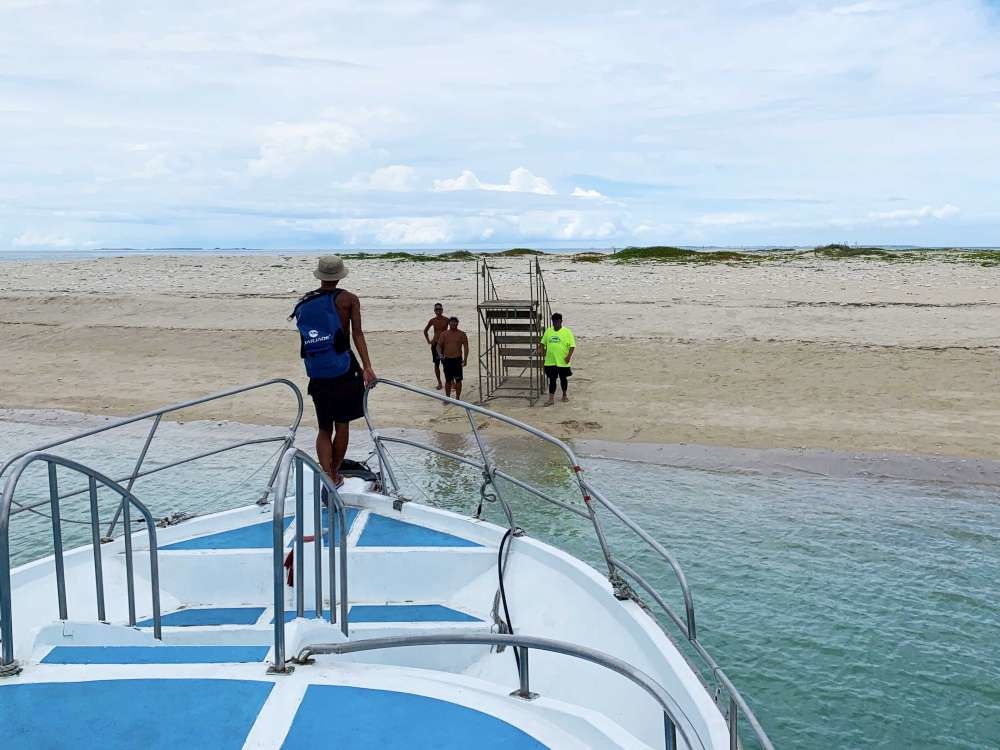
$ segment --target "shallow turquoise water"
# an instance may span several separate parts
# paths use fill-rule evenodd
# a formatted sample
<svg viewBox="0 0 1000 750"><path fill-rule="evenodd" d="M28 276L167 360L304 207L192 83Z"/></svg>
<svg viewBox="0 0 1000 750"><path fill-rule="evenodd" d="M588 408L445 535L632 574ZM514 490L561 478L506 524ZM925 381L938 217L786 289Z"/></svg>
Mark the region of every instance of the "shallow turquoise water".
<svg viewBox="0 0 1000 750"><path fill-rule="evenodd" d="M645 464L596 459L585 461L591 479L679 558L694 592L700 638L749 700L778 748L998 748L1000 744L1000 624L996 606L1000 575L1000 505L994 488L800 476L769 477L668 468ZM267 478L266 469L243 482L274 450L267 445L187 471L190 484L180 484L171 472L138 483L136 490L158 516L181 509L205 512L253 502ZM472 513L477 502L480 479L474 471L410 449L393 448L408 495L417 501L433 495L441 506ZM598 551L590 525L511 487L501 485L521 527L599 565ZM503 467L578 505L565 468L553 454L508 443L500 458ZM612 517L603 519L613 551L647 576L682 611L670 571ZM228 430L194 425L189 431L171 426L154 456L206 449L233 438ZM47 519L21 516L14 523L14 557L20 562L49 552ZM54 429L0 423L0 455L52 434ZM441 438L447 448L471 454L471 445L460 438ZM102 468L126 473L132 462L125 454ZM133 457L141 444L140 432L119 443ZM25 497L44 492L40 474L25 485ZM69 542L85 540L88 528L81 526L66 531ZM96 460L97 449L84 447L84 459ZM499 520L496 505L487 511Z"/></svg>

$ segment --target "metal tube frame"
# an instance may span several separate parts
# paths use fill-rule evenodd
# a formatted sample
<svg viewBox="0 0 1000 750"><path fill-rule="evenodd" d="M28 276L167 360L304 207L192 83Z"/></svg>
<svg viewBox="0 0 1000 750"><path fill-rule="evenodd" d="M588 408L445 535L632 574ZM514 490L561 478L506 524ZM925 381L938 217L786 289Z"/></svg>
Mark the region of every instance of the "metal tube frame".
<svg viewBox="0 0 1000 750"><path fill-rule="evenodd" d="M295 661L300 664L310 664L313 656L326 654L339 655L395 648L437 645L462 645L507 646L519 649L524 667L519 674L519 687L515 694L526 693L531 696L526 654L528 648L560 654L590 662L621 675L642 689L659 704L665 715L665 729L672 724L690 750L700 748L707 750L706 745L681 707L665 689L649 675L617 657L586 647L552 639L530 636L493 633L427 633L422 635L396 636L357 640L341 643L327 643L310 645L302 649Z"/></svg>
<svg viewBox="0 0 1000 750"><path fill-rule="evenodd" d="M572 449L562 441L520 421L477 405L449 398L428 390L396 381L380 379L366 390L364 401L364 416L382 465L389 463L383 457L382 443L394 443L414 447L462 463L503 478L542 499L591 520L612 581L620 578L622 572L641 586L656 602L694 648L717 681L730 696L730 702L742 712L764 750L775 750L752 710L719 665L698 640L693 597L682 569L675 557L625 513L583 478L582 470ZM483 459L482 464L467 457L401 437L382 436L375 428L369 409L369 395L374 384L383 384L463 408L467 414ZM583 511L548 496L540 490L499 470L489 462L472 417L473 412L491 418L526 432L559 448L568 457L587 510ZM604 532L593 505L593 501L615 516L670 566L684 598L685 616L684 622L645 579L611 554ZM731 709L728 715L719 708L729 725L731 741L738 743L738 723ZM393 477L393 484L398 493L398 485Z"/></svg>
<svg viewBox="0 0 1000 750"><path fill-rule="evenodd" d="M129 492L136 480L153 473L194 461L212 455L246 445L284 440L287 446L292 445L303 415L304 401L300 390L292 381L282 378L275 378L163 407L134 416L119 420L109 424L28 449L16 454L0 467L0 478L18 461L32 453L44 451L154 417L155 422L147 436L143 451L130 478ZM291 390L296 402L296 415L284 436L246 441L200 455L182 459L146 472L139 471L160 421L164 415L225 398L268 387L281 384ZM276 477L276 472L272 472L270 486ZM19 511L26 508L14 501ZM113 482L118 485L127 478Z"/></svg>
<svg viewBox="0 0 1000 750"><path fill-rule="evenodd" d="M348 605L349 601L347 567L347 530L345 507L337 488L312 457L297 448L289 447L278 461L277 478L273 488L274 498L272 517L274 624L274 660L268 671L275 674L286 674L292 671L286 660L284 554L284 520L290 474L294 471L296 476L295 490L296 526L294 539L296 562L296 617L304 617L304 503L303 484L304 467L308 466L314 475L313 517L317 522L321 517L322 490L326 489L331 505L328 512L330 623L336 625L338 600L336 578L339 577L339 615L341 630L345 636L349 636ZM316 522L314 530L317 616L322 617L322 525ZM340 545L335 545L337 527L340 531ZM334 560L335 555L339 556L339 566Z"/></svg>
<svg viewBox="0 0 1000 750"><path fill-rule="evenodd" d="M92 520L92 543L94 547L96 590L98 619L104 619L103 571L100 561L99 520L97 516L97 486L101 485L117 493L125 503L127 577L130 594L130 624L134 626L134 572L131 562L131 529L129 521L129 509L134 506L145 519L150 558L150 581L155 639L162 639L157 541L155 520L149 510L132 492L98 471L66 458L38 451L25 454L16 463L4 483L0 509L0 641L0 677L17 674L21 669L14 657L12 596L9 535L11 511L18 482L26 469L35 462L47 463L49 483L58 603L60 620L68 619L58 490L57 467L61 467L87 476Z"/></svg>

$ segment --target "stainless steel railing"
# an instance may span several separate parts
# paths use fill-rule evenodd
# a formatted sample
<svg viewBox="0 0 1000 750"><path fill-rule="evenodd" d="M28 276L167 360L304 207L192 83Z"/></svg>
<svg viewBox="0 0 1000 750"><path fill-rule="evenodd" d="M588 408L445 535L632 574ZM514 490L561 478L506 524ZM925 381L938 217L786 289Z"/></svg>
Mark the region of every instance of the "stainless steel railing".
<svg viewBox="0 0 1000 750"><path fill-rule="evenodd" d="M364 412L380 470L389 492L399 494L400 486L391 466L385 444L405 445L432 453L478 469L483 473L484 483L500 477L539 498L591 522L608 570L608 577L618 598L635 597L625 578L631 579L652 598L681 632L729 698L725 711L720 708L728 722L733 749L739 744L737 714L742 711L763 750L774 750L771 742L748 704L719 665L698 640L693 596L682 569L675 557L643 529L620 508L609 500L583 477L583 470L571 448L564 442L528 424L477 405L449 398L438 393L392 380L377 380L378 384L386 385L428 398L460 407L466 411L482 458L481 462L437 447L400 437L382 435L376 429L369 410L370 387L365 393ZM516 428L556 447L565 455L584 503L585 510L549 496L546 492L503 471L491 460L481 440L473 419L472 414L481 415ZM652 585L635 570L613 555L594 507L595 503L610 512L666 563L676 580L684 601L684 619L680 617ZM512 528L513 522L509 504L504 503L504 511Z"/></svg>
<svg viewBox="0 0 1000 750"><path fill-rule="evenodd" d="M297 386L289 380L278 378L227 390L196 399L170 405L120 420L55 441L34 447L16 454L0 467L0 478L17 461L32 452L45 451L149 419L154 419L131 473L114 481L131 491L137 479L246 446L275 442L284 442L286 448L292 445L303 414L303 397ZM177 460L143 471L142 468L163 416L189 408L272 386L285 386L293 393L296 405L296 415L286 431L280 435L237 442L227 446ZM104 536L105 540L110 538L124 508L119 507ZM47 503L43 500L33 505L23 505L15 500L14 505L29 510ZM277 465L269 478L268 489L273 484L277 469ZM86 490L64 494L61 499L81 494Z"/></svg>
<svg viewBox="0 0 1000 750"><path fill-rule="evenodd" d="M155 518L133 493L135 482L140 478L243 447L280 441L286 453L292 446L303 414L303 397L297 386L287 379L278 378L263 381L163 407L82 432L17 453L0 467L0 478L6 477L0 513L0 635L2 639L1 676L19 671L13 656L12 600L9 533L11 516L28 511L52 519L57 585L61 619L66 619L65 574L62 561L62 524L64 520L60 514L60 501L88 493L91 501L91 524L95 563L95 581L98 603L98 617L103 620L105 605L99 544L109 541L120 517L125 519L125 546L129 615L129 625L135 625L134 576L133 572L130 505L135 506L144 517L150 544L154 609L154 635L160 638L159 581L155 540ZM273 386L287 387L293 394L295 405L295 417L281 435L245 440L143 470L143 466L163 416L197 406ZM67 458L46 453L52 449L149 419L153 420L130 475L115 479ZM23 504L14 497L23 470L34 461L46 461L49 466L49 499ZM98 483L122 497L115 514L103 538L100 533L96 495ZM88 477L88 487L60 494L55 471L55 466L62 466ZM270 497L281 463L276 462L268 481L262 501ZM40 509L47 504L49 509L48 515Z"/></svg>
<svg viewBox="0 0 1000 750"><path fill-rule="evenodd" d="M623 676L642 689L658 703L664 714L665 747L669 750L676 750L678 734L689 749L706 748L688 716L668 692L649 675L617 657L589 648L554 639L510 634L480 634L429 633L421 635L384 637L342 643L314 644L303 648L296 659L297 663L310 663L313 655L330 654L340 655L374 650L435 645L463 645L508 646L517 649L519 656L519 686L511 695L527 699L537 697L530 689L529 650L534 649L565 655L598 665Z"/></svg>
<svg viewBox="0 0 1000 750"><path fill-rule="evenodd" d="M60 466L88 477L91 537L94 561L97 615L98 621L105 621L104 581L98 509L98 484L120 495L123 510L125 534L124 538L129 619L129 626L136 626L135 583L130 505L134 506L143 516L149 543L151 588L154 637L161 640L159 575L155 521L148 508L133 495L131 491L110 478L77 462L47 453L34 452L21 457L5 481L0 506L0 637L3 643L0 658L0 676L10 676L21 671L14 657L13 622L9 532L11 516L30 510L26 508L12 509L16 488L23 473L32 463L45 462L48 472L49 500L52 528L59 620L68 620L68 610L57 470Z"/></svg>
<svg viewBox="0 0 1000 750"><path fill-rule="evenodd" d="M343 502L336 487L315 460L301 450L291 447L285 451L278 463L276 480L273 487L273 583L274 605L274 661L269 671L273 673L285 673L289 671L285 657L285 639L284 522L288 483L293 471L295 479L295 529L294 544L296 617L303 617L305 610L304 579L305 570L304 549L305 490L304 483L304 470L307 466L312 470L313 540L315 547L314 557L315 613L318 618L323 614L322 527L322 490L327 490L330 506L327 517L329 597L329 623L337 624L337 558L339 554L340 612L341 630L346 637L349 633L348 571L346 515ZM339 546L336 544L338 527L340 534Z"/></svg>

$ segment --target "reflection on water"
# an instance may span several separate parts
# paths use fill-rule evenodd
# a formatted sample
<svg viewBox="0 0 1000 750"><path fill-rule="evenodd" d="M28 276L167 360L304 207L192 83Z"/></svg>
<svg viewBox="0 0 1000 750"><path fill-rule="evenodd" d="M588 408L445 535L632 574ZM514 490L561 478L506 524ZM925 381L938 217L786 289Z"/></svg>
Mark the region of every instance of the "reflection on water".
<svg viewBox="0 0 1000 750"><path fill-rule="evenodd" d="M996 581L1000 579L1000 505L988 488L794 476L768 477L678 469L608 460L585 461L590 479L679 557L694 592L700 637L752 703L777 746L797 749L941 747L986 748L998 747L1000 691ZM274 446L266 445L208 460L179 474L169 471L140 481L135 490L157 517L182 509L203 513L254 502L267 480ZM441 457L399 445L390 447L406 496L470 515L478 505L482 474ZM588 523L501 480L498 489L513 508L516 522L533 536L551 541L602 569L600 552ZM504 470L551 492L556 498L581 506L569 468L557 450L534 443L506 441L483 434L493 456ZM680 613L681 601L670 570L612 516L601 514L613 552L648 577ZM234 439L233 426L165 425L151 462L206 450ZM110 452L85 445L73 455L113 475L127 474L141 445L142 429L115 439ZM22 515L13 524L13 555L19 563L52 552L48 519ZM52 436L54 429L0 422L0 456ZM440 447L474 458L479 453L472 438L436 435ZM42 471L25 483L25 498L45 498L45 478ZM66 531L67 545L84 542L90 531L83 525ZM484 510L490 519L503 524L500 509L491 504ZM238 428L254 435L270 434L266 428ZM364 457L368 447L358 439L356 456Z"/></svg>

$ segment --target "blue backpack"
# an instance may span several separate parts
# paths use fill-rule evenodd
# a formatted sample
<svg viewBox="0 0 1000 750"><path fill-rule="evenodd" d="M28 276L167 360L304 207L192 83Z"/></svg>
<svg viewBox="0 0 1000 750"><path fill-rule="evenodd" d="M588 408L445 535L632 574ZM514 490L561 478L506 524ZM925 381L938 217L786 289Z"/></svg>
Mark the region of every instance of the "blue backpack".
<svg viewBox="0 0 1000 750"><path fill-rule="evenodd" d="M338 289L329 292L316 292L306 296L296 305L291 317L295 317L301 340L300 353L304 361L307 375L312 378L333 378L343 375L349 371L352 363L350 350L346 335L342 328L340 318L335 307L335 299L342 290Z"/></svg>

